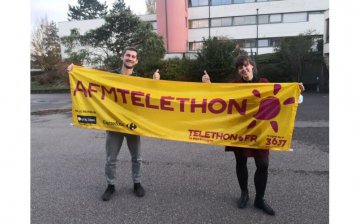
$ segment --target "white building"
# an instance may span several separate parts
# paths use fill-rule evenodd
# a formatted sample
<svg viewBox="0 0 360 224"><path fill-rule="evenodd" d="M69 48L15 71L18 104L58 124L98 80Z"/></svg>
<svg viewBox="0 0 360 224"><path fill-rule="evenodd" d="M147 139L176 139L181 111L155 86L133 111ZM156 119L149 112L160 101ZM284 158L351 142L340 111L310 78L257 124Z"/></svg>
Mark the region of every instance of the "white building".
<svg viewBox="0 0 360 224"><path fill-rule="evenodd" d="M259 52L257 54L272 53L274 49L278 45L281 38L295 36L313 29L318 36L325 35L326 26L324 26L325 16L325 12L329 7L328 0L156 0L157 6L156 14L139 16L142 20L151 22L154 27L154 31L159 33L164 39L168 56L171 55L175 56L194 53L202 47L202 42L203 38L218 36L224 36L237 41L238 45L245 50L249 52ZM78 28L81 34L87 31L99 27L104 23L104 19L94 19L94 20L59 22L59 36L61 37L69 35L71 29ZM64 50L62 46L62 53L64 57ZM324 46L324 50L329 48Z"/></svg>
<svg viewBox="0 0 360 224"><path fill-rule="evenodd" d="M329 34L329 11L328 9L325 13L324 33L323 37L324 43L324 45L323 52L326 65L329 66Z"/></svg>

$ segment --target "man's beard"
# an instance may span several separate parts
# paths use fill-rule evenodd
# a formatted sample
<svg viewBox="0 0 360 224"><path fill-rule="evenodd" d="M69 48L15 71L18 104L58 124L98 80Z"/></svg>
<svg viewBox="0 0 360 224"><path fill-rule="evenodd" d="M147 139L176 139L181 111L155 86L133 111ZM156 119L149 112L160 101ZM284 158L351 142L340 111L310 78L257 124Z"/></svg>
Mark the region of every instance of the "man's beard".
<svg viewBox="0 0 360 224"><path fill-rule="evenodd" d="M124 62L124 67L128 69L130 69L134 68L135 65L131 66L130 66L125 63Z"/></svg>

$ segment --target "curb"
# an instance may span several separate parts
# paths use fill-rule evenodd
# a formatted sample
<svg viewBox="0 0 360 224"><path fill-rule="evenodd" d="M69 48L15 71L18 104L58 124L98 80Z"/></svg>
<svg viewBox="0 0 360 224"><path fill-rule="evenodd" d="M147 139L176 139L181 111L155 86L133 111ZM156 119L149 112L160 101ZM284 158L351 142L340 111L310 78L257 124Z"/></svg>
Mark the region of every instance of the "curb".
<svg viewBox="0 0 360 224"><path fill-rule="evenodd" d="M67 113L72 111L71 107L66 109L51 109L39 111L31 112L31 115L50 115L54 114Z"/></svg>
<svg viewBox="0 0 360 224"><path fill-rule="evenodd" d="M31 90L31 94L42 94L57 93L70 93L70 89L52 89L54 90L48 89L50 90Z"/></svg>

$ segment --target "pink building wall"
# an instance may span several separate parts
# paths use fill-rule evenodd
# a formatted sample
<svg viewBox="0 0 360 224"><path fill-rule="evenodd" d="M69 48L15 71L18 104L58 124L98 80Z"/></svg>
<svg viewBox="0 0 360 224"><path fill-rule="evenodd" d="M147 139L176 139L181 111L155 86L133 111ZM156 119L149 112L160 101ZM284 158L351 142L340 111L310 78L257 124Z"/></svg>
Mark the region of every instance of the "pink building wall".
<svg viewBox="0 0 360 224"><path fill-rule="evenodd" d="M182 53L187 51L188 36L188 32L187 7L187 0L156 0L157 27L158 34L162 36L164 40L165 46L167 53Z"/></svg>

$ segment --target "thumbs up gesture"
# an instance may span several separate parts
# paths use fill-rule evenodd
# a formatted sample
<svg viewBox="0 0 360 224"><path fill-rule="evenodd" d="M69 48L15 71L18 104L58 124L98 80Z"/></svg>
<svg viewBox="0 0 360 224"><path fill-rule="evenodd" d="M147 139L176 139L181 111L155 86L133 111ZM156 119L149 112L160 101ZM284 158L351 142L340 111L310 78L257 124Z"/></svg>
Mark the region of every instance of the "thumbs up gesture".
<svg viewBox="0 0 360 224"><path fill-rule="evenodd" d="M158 69L154 72L153 77L153 79L160 80L160 76L159 69Z"/></svg>
<svg viewBox="0 0 360 224"><path fill-rule="evenodd" d="M70 72L72 69L74 64L72 63L67 67L67 71Z"/></svg>
<svg viewBox="0 0 360 224"><path fill-rule="evenodd" d="M205 69L204 71L204 75L202 77L202 82L207 83L211 83L210 78L210 77L206 71Z"/></svg>

